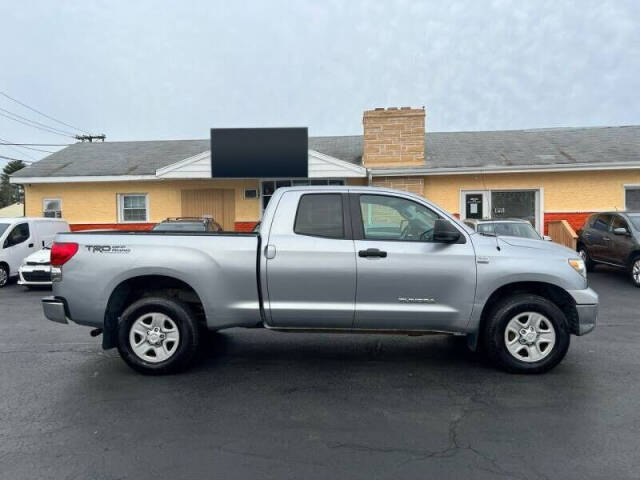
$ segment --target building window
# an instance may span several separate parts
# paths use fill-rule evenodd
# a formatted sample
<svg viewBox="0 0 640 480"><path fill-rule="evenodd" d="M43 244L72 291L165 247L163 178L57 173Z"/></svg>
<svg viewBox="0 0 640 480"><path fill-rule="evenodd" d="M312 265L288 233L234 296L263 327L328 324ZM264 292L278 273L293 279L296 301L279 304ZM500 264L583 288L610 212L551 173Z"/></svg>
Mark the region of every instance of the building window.
<svg viewBox="0 0 640 480"><path fill-rule="evenodd" d="M316 185L344 185L345 181L341 179L282 179L280 180L266 180L261 182L262 209L264 210L268 204L275 190L282 187Z"/></svg>
<svg viewBox="0 0 640 480"><path fill-rule="evenodd" d="M62 203L61 199L49 198L51 199L43 199L43 216L49 218L62 218L62 209L61 207Z"/></svg>
<svg viewBox="0 0 640 480"><path fill-rule="evenodd" d="M121 194L118 196L119 212L119 222L148 222L148 201L147 194Z"/></svg>
<svg viewBox="0 0 640 480"><path fill-rule="evenodd" d="M625 210L640 210L640 186L638 187L625 187Z"/></svg>

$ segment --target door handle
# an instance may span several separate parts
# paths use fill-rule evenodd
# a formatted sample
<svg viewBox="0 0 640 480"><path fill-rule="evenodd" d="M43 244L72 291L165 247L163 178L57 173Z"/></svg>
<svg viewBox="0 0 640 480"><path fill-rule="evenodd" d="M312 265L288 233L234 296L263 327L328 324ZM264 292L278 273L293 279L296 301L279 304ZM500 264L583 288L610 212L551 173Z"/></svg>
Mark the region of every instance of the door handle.
<svg viewBox="0 0 640 480"><path fill-rule="evenodd" d="M358 253L359 257L371 257L386 258L387 256L387 252L374 248L370 248L365 250L360 250Z"/></svg>

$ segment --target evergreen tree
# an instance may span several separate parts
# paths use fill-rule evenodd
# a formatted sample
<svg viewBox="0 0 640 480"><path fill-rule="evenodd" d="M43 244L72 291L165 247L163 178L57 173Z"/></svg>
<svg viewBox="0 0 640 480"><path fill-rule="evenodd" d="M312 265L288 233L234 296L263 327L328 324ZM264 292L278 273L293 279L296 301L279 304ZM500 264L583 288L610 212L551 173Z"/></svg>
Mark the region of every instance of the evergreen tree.
<svg viewBox="0 0 640 480"><path fill-rule="evenodd" d="M22 193L20 185L11 185L9 182L9 176L13 173L27 166L20 160L13 160L5 165L0 176L0 208L21 201Z"/></svg>

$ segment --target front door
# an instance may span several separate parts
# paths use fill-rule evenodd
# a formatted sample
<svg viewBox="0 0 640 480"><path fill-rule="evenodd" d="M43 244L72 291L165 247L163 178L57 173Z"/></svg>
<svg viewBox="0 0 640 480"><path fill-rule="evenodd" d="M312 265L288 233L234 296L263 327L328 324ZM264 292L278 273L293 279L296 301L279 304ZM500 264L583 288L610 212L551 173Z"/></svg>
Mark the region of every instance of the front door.
<svg viewBox="0 0 640 480"><path fill-rule="evenodd" d="M351 227L347 210L348 198L346 193L306 193L302 191L289 191L281 197L273 220L269 237L263 245L263 254L267 258L266 266L269 326L293 328L331 328L352 329L355 305L356 271L354 243L351 237Z"/></svg>
<svg viewBox="0 0 640 480"><path fill-rule="evenodd" d="M485 210L485 193L481 192L470 192L464 194L464 199L465 217L463 218L470 219L483 219L485 214L489 214Z"/></svg>
<svg viewBox="0 0 640 480"><path fill-rule="evenodd" d="M357 281L355 327L363 329L461 330L465 328L470 317L475 297L476 265L474 248L463 232L466 243L446 244L433 242L433 227L439 214L426 206L411 199L389 195L353 194L351 198L354 218L354 233L357 268Z"/></svg>
<svg viewBox="0 0 640 480"><path fill-rule="evenodd" d="M211 217L222 226L225 231L234 231L235 227L235 201L234 190L230 189L215 189L189 189L181 191L181 215L184 217L197 217L201 218L206 216Z"/></svg>
<svg viewBox="0 0 640 480"><path fill-rule="evenodd" d="M28 222L24 222L14 226L5 239L3 246L3 255L10 267L10 275L17 275L20 266L24 258L33 253L36 249L33 234L30 230Z"/></svg>
<svg viewBox="0 0 640 480"><path fill-rule="evenodd" d="M612 218L610 230L608 237L609 241L604 241L607 246L603 251L603 260L619 265L625 265L635 246L633 238L630 234L631 230L627 222L622 216L615 214ZM615 234L614 231L617 228L624 228L628 234Z"/></svg>

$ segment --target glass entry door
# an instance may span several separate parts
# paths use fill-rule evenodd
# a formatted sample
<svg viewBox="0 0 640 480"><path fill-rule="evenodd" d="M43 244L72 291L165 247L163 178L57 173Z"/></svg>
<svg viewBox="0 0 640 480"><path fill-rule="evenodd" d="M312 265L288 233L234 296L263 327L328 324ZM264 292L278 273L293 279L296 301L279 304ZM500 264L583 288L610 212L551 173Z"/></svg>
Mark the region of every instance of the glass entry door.
<svg viewBox="0 0 640 480"><path fill-rule="evenodd" d="M479 219L488 218L490 214L489 214L487 202L488 197L487 192L466 192L464 195L464 199L465 219Z"/></svg>

